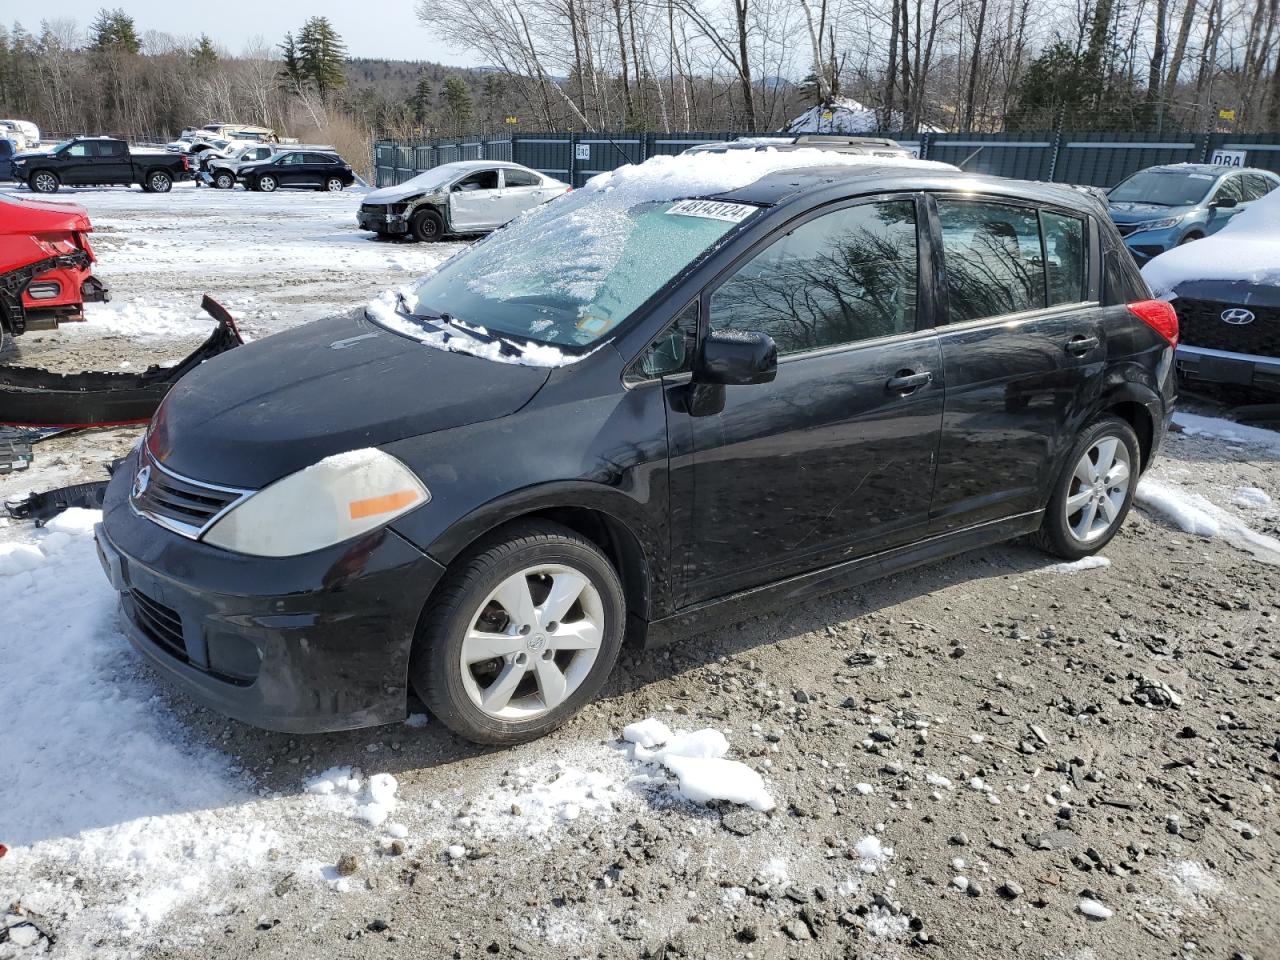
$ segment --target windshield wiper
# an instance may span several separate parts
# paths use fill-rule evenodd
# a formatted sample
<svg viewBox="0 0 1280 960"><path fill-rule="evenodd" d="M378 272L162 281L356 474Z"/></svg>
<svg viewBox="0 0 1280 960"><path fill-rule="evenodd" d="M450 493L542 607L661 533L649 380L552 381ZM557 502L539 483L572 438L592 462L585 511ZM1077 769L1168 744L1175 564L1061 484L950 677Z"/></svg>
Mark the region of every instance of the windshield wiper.
<svg viewBox="0 0 1280 960"><path fill-rule="evenodd" d="M424 311L416 312L409 310L407 301L402 292L397 292L397 304L406 316L433 326L447 334L456 332L478 343L496 343L503 349L518 356L523 356L527 349L515 340L495 333L480 325L467 323L456 318L447 312Z"/></svg>

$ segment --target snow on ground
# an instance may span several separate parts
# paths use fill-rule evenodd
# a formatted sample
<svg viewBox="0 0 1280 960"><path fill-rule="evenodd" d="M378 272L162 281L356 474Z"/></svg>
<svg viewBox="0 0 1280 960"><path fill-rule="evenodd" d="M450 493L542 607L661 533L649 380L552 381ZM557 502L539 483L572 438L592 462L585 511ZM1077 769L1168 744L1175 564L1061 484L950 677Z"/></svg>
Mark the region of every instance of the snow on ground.
<svg viewBox="0 0 1280 960"><path fill-rule="evenodd" d="M1233 546L1250 553L1261 562L1280 565L1280 540L1252 529L1245 522L1200 494L1148 476L1143 478L1136 491L1135 500L1140 505L1164 515L1180 529L1187 533L1208 538L1220 537Z"/></svg>
<svg viewBox="0 0 1280 960"><path fill-rule="evenodd" d="M1280 433L1274 430L1243 424L1217 417L1206 416L1184 411L1177 411L1172 420L1189 436L1201 436L1215 438L1234 445L1263 447L1280 454Z"/></svg>
<svg viewBox="0 0 1280 960"><path fill-rule="evenodd" d="M1249 283L1273 283L1280 279L1280 191L1274 191L1264 198L1254 201L1218 232L1194 243L1176 247L1157 256L1141 269L1155 296L1171 298L1178 283L1203 279L1234 280Z"/></svg>

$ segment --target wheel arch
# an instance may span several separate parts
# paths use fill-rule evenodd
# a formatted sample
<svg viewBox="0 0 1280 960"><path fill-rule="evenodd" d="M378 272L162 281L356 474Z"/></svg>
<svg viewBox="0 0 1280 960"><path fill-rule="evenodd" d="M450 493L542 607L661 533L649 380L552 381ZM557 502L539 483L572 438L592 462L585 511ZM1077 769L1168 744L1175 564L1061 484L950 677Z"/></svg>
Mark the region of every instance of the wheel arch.
<svg viewBox="0 0 1280 960"><path fill-rule="evenodd" d="M624 494L589 483L572 483L531 490L482 506L441 533L425 551L445 568L476 544L491 537L513 522L539 518L559 523L589 540L602 550L617 570L623 586L629 619L634 624L645 624L654 616L655 598L654 572L661 559L655 538L641 534L637 505Z"/></svg>
<svg viewBox="0 0 1280 960"><path fill-rule="evenodd" d="M1104 397L1098 413L1115 415L1129 424L1138 438L1141 459L1140 472L1145 472L1151 461L1154 450L1158 447L1164 428L1164 404L1154 390L1142 384L1129 382L1115 388Z"/></svg>

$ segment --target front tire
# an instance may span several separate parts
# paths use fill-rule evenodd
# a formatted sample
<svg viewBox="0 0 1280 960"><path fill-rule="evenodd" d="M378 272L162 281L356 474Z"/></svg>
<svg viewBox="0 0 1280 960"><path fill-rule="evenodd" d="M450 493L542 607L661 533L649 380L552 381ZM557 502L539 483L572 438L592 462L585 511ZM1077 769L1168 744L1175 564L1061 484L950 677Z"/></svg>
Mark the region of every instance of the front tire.
<svg viewBox="0 0 1280 960"><path fill-rule="evenodd" d="M54 172L41 170L30 176L28 182L30 187L34 192L48 194L56 193L60 187L60 179Z"/></svg>
<svg viewBox="0 0 1280 960"><path fill-rule="evenodd" d="M234 188L235 184L235 178L231 173L223 171L215 175L213 179L213 185L218 189L230 190Z"/></svg>
<svg viewBox="0 0 1280 960"><path fill-rule="evenodd" d="M620 652L624 632L625 600L617 572L598 546L560 524L540 520L516 522L503 528L458 559L433 598L414 643L409 672L413 688L435 716L456 734L480 744L507 745L533 740L557 728L600 692Z"/></svg>
<svg viewBox="0 0 1280 960"><path fill-rule="evenodd" d="M256 180L255 189L262 192L274 192L278 187L278 183L275 177L271 175L262 175Z"/></svg>
<svg viewBox="0 0 1280 960"><path fill-rule="evenodd" d="M1120 529L1131 506L1141 470L1141 448L1131 426L1119 417L1107 416L1092 422L1083 430L1066 459L1050 498L1041 530L1034 536L1038 546L1050 553L1068 560L1076 560L1095 554L1105 547Z"/></svg>
<svg viewBox="0 0 1280 960"><path fill-rule="evenodd" d="M444 231L443 219L436 211L429 209L424 209L415 214L410 224L411 233L419 242L435 242L442 238Z"/></svg>

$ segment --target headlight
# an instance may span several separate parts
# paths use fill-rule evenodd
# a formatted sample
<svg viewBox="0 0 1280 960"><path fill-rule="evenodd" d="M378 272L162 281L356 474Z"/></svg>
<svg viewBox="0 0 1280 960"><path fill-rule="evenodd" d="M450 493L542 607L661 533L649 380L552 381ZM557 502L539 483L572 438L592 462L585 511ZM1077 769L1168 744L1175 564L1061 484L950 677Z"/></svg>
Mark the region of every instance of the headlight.
<svg viewBox="0 0 1280 960"><path fill-rule="evenodd" d="M1182 220L1183 216L1171 217L1141 222L1135 225L1134 232L1153 230L1173 227L1179 224Z"/></svg>
<svg viewBox="0 0 1280 960"><path fill-rule="evenodd" d="M431 500L429 491L399 460L374 448L338 454L278 481L256 493L219 519L203 537L204 542L232 551L258 556L281 557L308 553L364 534Z"/></svg>

